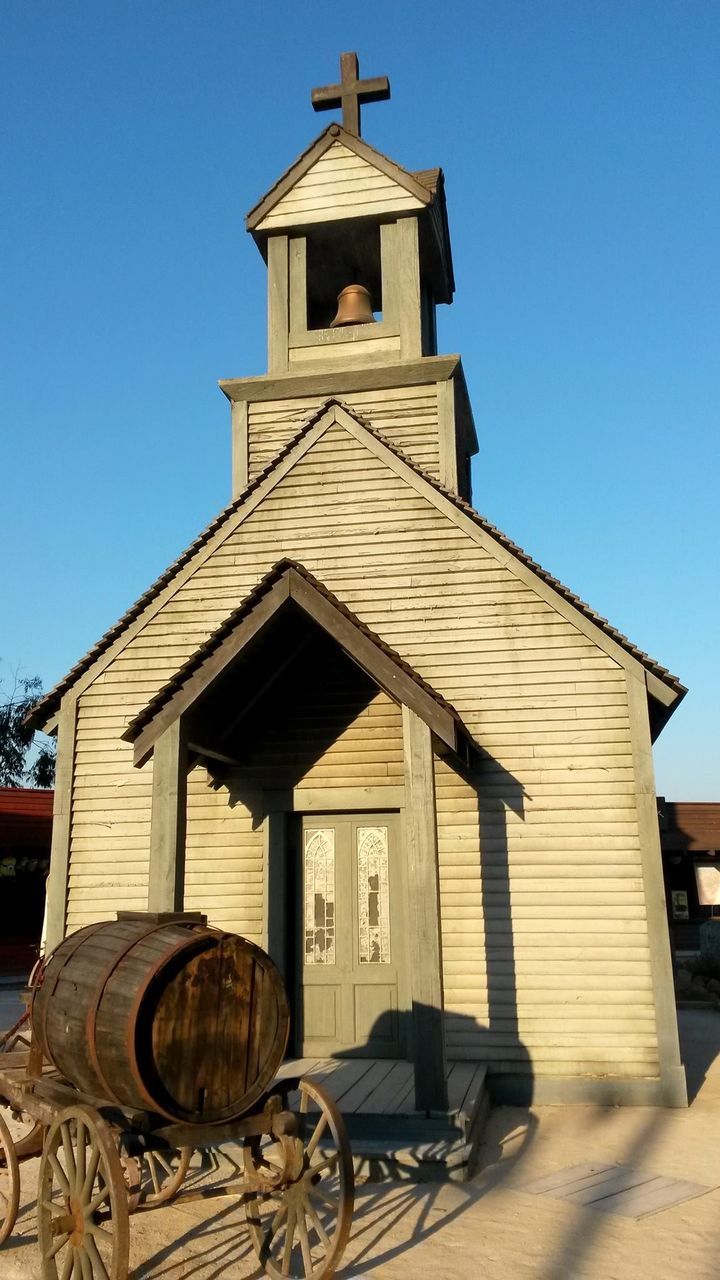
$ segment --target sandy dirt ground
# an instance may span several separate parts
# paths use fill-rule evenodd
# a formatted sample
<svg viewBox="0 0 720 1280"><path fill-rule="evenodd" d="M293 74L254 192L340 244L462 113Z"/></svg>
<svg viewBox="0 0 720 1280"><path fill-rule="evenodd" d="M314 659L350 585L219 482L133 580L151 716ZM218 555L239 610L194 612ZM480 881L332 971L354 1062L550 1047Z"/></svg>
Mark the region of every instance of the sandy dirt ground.
<svg viewBox="0 0 720 1280"><path fill-rule="evenodd" d="M681 1012L683 1043L693 1101L688 1111L641 1108L544 1107L528 1111L505 1108L492 1112L483 1148L481 1170L470 1184L377 1184L358 1187L353 1232L338 1280L432 1276L434 1280L688 1280L720 1280L720 1012L712 1009ZM137 1215L131 1220L133 1280L243 1280L260 1276L246 1233L242 1207L234 1200L184 1204ZM709 1187L708 1193L638 1222L520 1190L533 1179L589 1160L627 1165L656 1174L689 1180ZM0 1253L0 1280L42 1280L36 1248L35 1199L38 1161L23 1165L21 1212L14 1234Z"/></svg>

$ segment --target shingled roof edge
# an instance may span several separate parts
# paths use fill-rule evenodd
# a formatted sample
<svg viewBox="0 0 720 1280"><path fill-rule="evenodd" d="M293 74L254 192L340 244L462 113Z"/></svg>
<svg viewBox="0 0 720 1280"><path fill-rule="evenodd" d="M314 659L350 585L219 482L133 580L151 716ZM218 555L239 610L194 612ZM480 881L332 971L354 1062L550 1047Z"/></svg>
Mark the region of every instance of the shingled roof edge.
<svg viewBox="0 0 720 1280"><path fill-rule="evenodd" d="M135 621L158 594L245 502L294 449L333 405L339 406L386 448L394 456L509 552L628 653L678 694L678 702L688 691L676 676L639 648L503 533L488 521L467 502L444 486L380 433L364 416L337 397L329 397L306 421L273 460L263 469L240 495L224 508L190 545L104 635L36 705L26 717L27 724L36 728L53 715L65 693L119 637L129 624Z"/></svg>
<svg viewBox="0 0 720 1280"><path fill-rule="evenodd" d="M404 658L365 623L321 581L300 562L290 557L282 557L260 580L245 598L195 651L129 723L122 736L123 740L133 742L157 714L221 645L245 617L253 611L268 592L291 570L299 575L369 639L440 706L452 716L466 735L471 736L456 708L434 689Z"/></svg>
<svg viewBox="0 0 720 1280"><path fill-rule="evenodd" d="M24 719L30 727L39 728L42 722L54 714L63 696L76 681L116 640L170 582L173 578L214 535L231 515L235 514L264 481L312 429L327 410L335 403L342 403L331 396L304 422L293 437L248 485L239 496L222 509L190 545L151 585L84 656L75 663L66 676L38 701Z"/></svg>
<svg viewBox="0 0 720 1280"><path fill-rule="evenodd" d="M574 607L635 658L676 691L682 698L687 692L687 688L666 668L636 646L628 638L561 582L546 570L517 544L484 517L469 503L426 472L411 458L395 445L389 441L356 410L352 409L338 398L334 398L337 403L377 439L395 456L483 530Z"/></svg>

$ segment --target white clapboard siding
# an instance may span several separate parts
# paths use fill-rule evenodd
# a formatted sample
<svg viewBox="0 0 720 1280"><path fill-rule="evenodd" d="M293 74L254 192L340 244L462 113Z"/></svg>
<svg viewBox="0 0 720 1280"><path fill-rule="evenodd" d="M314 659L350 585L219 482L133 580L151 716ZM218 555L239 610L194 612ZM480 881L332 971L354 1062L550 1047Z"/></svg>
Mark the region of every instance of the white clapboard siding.
<svg viewBox="0 0 720 1280"><path fill-rule="evenodd" d="M448 1052L451 1058L489 1060L497 1071L532 1070L537 1074L657 1075L657 1053L625 672L548 602L433 507L340 426L329 429L256 509L175 592L80 698L73 814L69 923L83 923L124 905L142 906L146 883L152 763L134 770L131 748L117 742L126 723L283 555L300 561L455 706L486 754L476 789L440 760L436 768L441 914ZM259 936L262 918L262 844L257 823L220 788L212 792L200 773L191 779L187 905L212 905L212 918ZM399 784L403 777L397 711L383 695L377 695L310 766L298 785Z"/></svg>
<svg viewBox="0 0 720 1280"><path fill-rule="evenodd" d="M436 384L343 393L342 401L367 419L371 426L435 478L439 476L438 400ZM292 438L302 424L320 408L326 397L314 396L289 400L253 402L248 405L248 478L251 482L277 455ZM372 510L366 514L366 520L372 519Z"/></svg>
<svg viewBox="0 0 720 1280"><path fill-rule="evenodd" d="M355 217L420 210L424 207L423 202L402 187L394 180L339 142L335 142L261 220L257 229L273 231L304 224Z"/></svg>

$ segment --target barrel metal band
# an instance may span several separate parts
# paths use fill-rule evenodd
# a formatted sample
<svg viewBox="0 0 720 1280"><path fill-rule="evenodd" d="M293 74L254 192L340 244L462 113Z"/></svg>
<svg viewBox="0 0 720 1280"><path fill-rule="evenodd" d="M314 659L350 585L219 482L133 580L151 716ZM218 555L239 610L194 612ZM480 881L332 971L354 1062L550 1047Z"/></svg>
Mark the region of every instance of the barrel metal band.
<svg viewBox="0 0 720 1280"><path fill-rule="evenodd" d="M156 922L151 927L147 928L127 942L120 952L114 955L112 960L103 972L89 1006L86 1018L86 1042L92 1067L108 1100L122 1105L121 1101L109 1084L100 1065L96 1045L96 1024L99 1007L106 986L112 975L120 964L135 946L167 926Z"/></svg>
<svg viewBox="0 0 720 1280"><path fill-rule="evenodd" d="M38 988L31 1005L31 1021L35 1037L39 1042L43 1053L56 1069L60 1070L50 1055L47 1034L47 1019L52 997L56 991L62 976L69 961L85 940L102 929L107 922L99 922L81 929L72 937L72 941L63 940L47 959L45 974L62 946L67 948L57 973L53 976L50 985L46 981ZM41 995L39 1026L36 1028L32 1015L35 1007L35 1000Z"/></svg>
<svg viewBox="0 0 720 1280"><path fill-rule="evenodd" d="M191 949L193 941L198 944L197 954L208 948L201 944L211 942L220 931L196 925L188 931L190 937L175 943L165 951L136 992L128 1019L128 1033L136 1024L138 1014L150 986L176 955L186 949ZM148 1108L170 1120L177 1121L178 1116L163 1107L149 1093L143 1081L137 1057L135 1037L128 1034L126 1041L133 1080Z"/></svg>

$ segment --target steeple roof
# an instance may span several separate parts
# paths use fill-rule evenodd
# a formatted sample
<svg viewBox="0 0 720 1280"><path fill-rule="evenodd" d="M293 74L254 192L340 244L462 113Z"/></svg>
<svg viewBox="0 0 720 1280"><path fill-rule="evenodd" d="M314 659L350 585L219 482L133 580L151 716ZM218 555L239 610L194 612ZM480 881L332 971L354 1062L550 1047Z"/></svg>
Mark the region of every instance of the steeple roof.
<svg viewBox="0 0 720 1280"><path fill-rule="evenodd" d="M349 155L356 158L369 175L382 176L387 180L370 200L365 192L360 203L352 187L359 170L348 177L331 213L325 215L334 219L380 215L391 212L396 216L415 213L429 229L440 270L436 286L436 300L450 302L455 290L442 169L436 168L411 172L338 124L332 124L291 164L246 215L246 228L253 236L265 257L267 238L270 233L290 230L312 220L300 208L298 199L320 174L316 168L334 147L339 160Z"/></svg>

